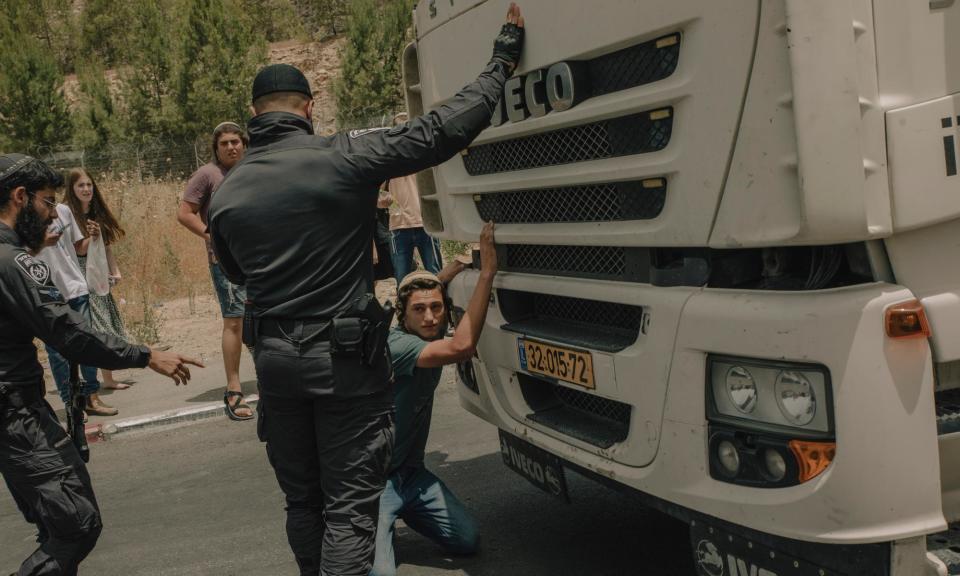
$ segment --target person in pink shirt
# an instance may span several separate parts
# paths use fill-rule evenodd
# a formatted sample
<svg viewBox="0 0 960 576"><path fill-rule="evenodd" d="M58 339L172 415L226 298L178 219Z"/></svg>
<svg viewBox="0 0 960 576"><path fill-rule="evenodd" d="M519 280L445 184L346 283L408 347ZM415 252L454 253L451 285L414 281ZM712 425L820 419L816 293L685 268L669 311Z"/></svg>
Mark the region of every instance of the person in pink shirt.
<svg viewBox="0 0 960 576"><path fill-rule="evenodd" d="M249 141L245 132L237 123L223 122L214 129L212 137L213 160L199 168L190 178L178 209L177 216L178 222L205 241L211 275L223 317L222 350L227 383L224 399L228 415L233 420L248 420L253 418L253 411L244 401L239 375L239 368L242 345L242 320L246 296L244 287L231 283L223 273L211 246L207 226L207 212L211 198L228 172L243 156Z"/></svg>

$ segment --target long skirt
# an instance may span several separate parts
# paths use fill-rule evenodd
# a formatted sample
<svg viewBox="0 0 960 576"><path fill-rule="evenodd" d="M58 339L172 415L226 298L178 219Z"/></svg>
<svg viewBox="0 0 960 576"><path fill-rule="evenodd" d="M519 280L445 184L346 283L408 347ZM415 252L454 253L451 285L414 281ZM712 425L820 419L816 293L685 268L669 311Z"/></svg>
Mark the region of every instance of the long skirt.
<svg viewBox="0 0 960 576"><path fill-rule="evenodd" d="M93 328L98 331L129 341L130 339L126 332L120 312L115 300L110 292L104 296L100 296L90 292L89 297L91 320ZM86 256L79 256L78 258L82 269L86 269Z"/></svg>

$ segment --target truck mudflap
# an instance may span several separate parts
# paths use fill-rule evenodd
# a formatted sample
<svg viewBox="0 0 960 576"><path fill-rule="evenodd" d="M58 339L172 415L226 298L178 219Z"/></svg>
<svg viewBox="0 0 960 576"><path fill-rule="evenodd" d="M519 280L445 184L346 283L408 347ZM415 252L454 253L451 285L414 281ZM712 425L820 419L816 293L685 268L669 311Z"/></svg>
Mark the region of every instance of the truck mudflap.
<svg viewBox="0 0 960 576"><path fill-rule="evenodd" d="M778 553L772 549L728 532L695 521L691 523L690 537L695 563L699 576L778 576L782 574L795 574L799 576L825 576L834 572L785 553Z"/></svg>
<svg viewBox="0 0 960 576"><path fill-rule="evenodd" d="M819 545L803 542L792 542L766 534L749 536L738 527L724 528L711 524L709 520L691 520L690 533L694 562L699 576L885 576L889 573L889 559L890 549L888 545L845 546L835 545Z"/></svg>
<svg viewBox="0 0 960 576"><path fill-rule="evenodd" d="M950 576L960 576L960 523L952 524L947 531L897 542L853 545L833 545L796 541L750 530L692 512L698 519L689 520L693 559L699 576Z"/></svg>

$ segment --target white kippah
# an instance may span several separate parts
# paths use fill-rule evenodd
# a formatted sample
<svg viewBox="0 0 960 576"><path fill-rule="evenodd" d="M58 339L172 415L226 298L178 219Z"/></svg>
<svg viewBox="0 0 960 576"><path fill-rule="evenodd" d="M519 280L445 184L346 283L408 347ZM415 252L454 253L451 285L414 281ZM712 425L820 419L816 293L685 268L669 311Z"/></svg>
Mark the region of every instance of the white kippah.
<svg viewBox="0 0 960 576"><path fill-rule="evenodd" d="M398 293L404 288L416 280L431 280L442 285L441 280L433 273L423 270L417 270L406 275L401 281L397 288Z"/></svg>

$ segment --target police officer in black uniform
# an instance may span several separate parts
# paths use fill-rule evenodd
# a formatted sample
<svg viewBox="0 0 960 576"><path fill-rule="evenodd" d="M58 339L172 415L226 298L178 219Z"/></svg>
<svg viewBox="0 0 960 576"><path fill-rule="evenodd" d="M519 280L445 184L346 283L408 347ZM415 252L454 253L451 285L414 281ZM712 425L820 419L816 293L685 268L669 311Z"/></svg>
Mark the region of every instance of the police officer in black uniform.
<svg viewBox="0 0 960 576"><path fill-rule="evenodd" d="M389 179L417 172L442 163L467 146L489 123L505 83L520 58L524 24L518 8L511 4L504 27L495 41L493 57L478 78L438 109L394 128L315 136L311 122L313 102L307 79L293 66L271 65L258 72L251 91L255 116L249 123L250 146L244 159L230 171L211 202L209 223L212 241L226 275L234 282L246 284L249 312L244 326L245 338L256 343L254 356L261 393L258 429L287 502L287 535L302 575L367 576L371 566L379 496L385 483L393 437L390 363L387 357L361 358L337 351L352 335L330 319L349 311L372 286L372 237L379 184Z"/></svg>
<svg viewBox="0 0 960 576"><path fill-rule="evenodd" d="M94 332L87 322L67 305L50 279L49 269L42 261L34 260L28 250L35 252L44 246L48 225L57 217L55 195L64 178L42 162L21 154L0 155L0 473L27 521L37 525L39 548L20 566L17 576L75 575L79 564L94 547L102 528L100 514L86 467L44 396L44 380L33 339L38 337L70 360L109 369L147 367L173 378L178 385L190 379L188 364L200 364L175 353L157 351Z"/></svg>

